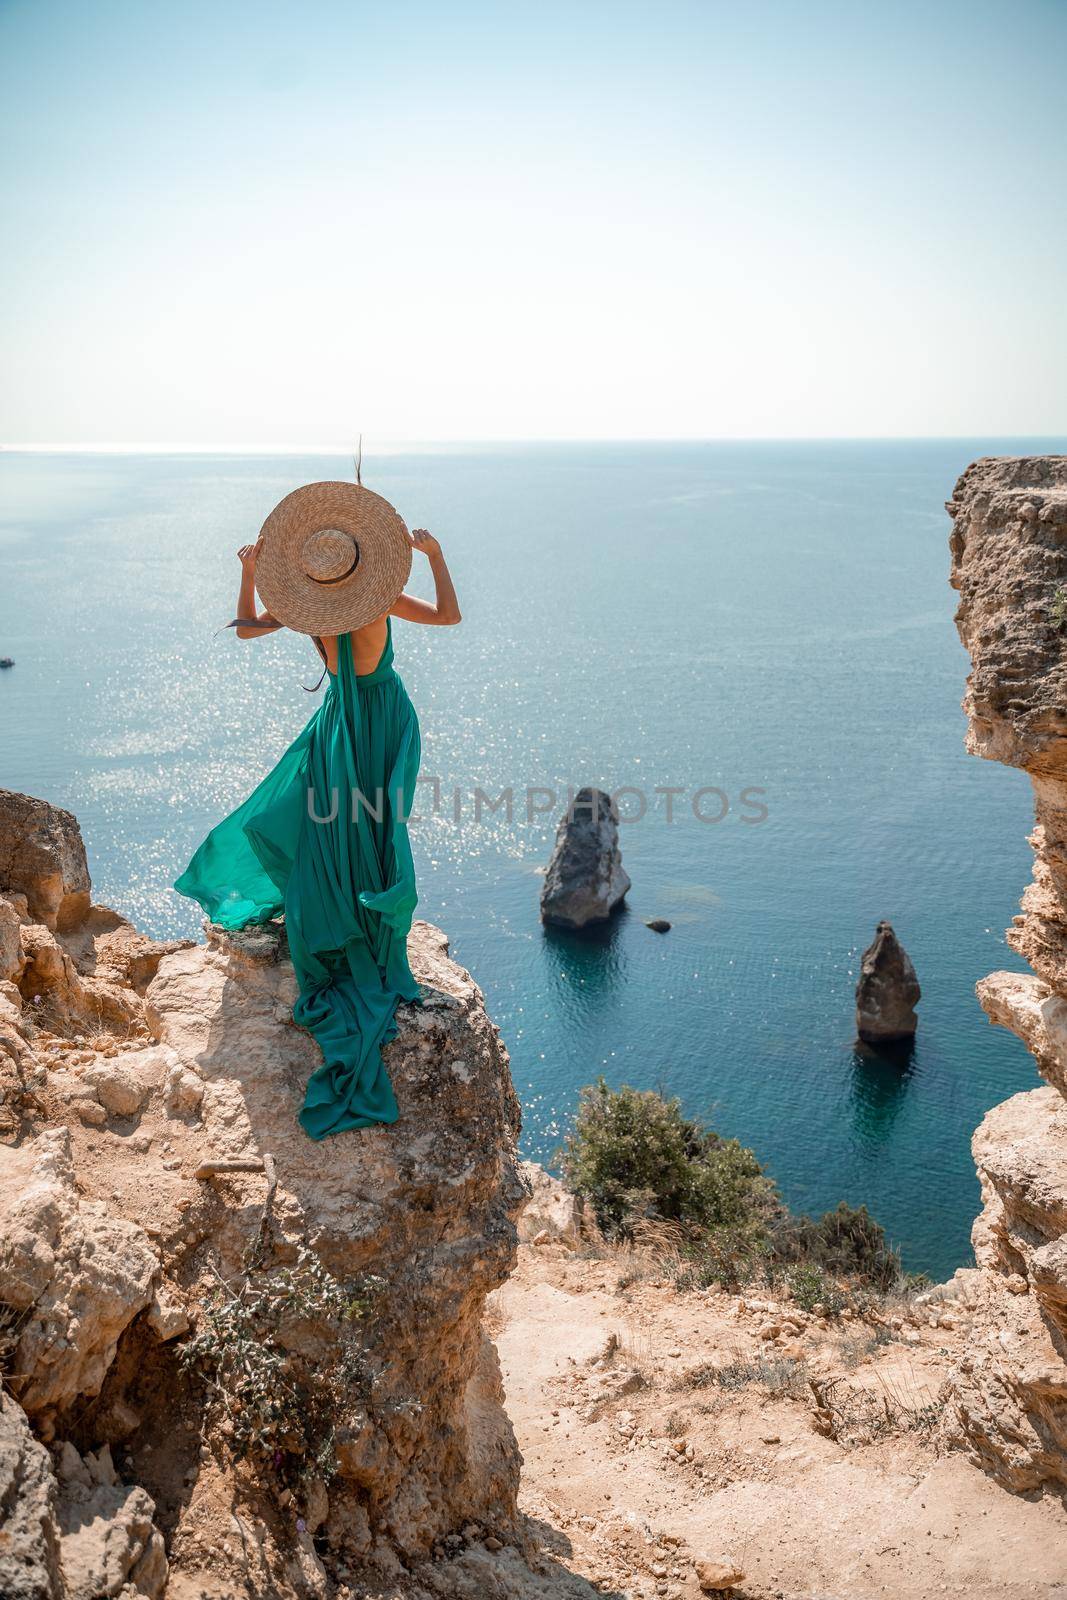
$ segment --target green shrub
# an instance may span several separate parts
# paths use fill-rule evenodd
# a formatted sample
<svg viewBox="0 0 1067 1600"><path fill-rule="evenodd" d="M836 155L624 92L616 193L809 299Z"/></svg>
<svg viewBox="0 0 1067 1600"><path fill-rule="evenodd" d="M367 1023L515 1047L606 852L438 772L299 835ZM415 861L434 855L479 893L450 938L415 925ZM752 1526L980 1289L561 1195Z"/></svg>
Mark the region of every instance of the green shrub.
<svg viewBox="0 0 1067 1600"><path fill-rule="evenodd" d="M668 1274L678 1290L705 1289L714 1284L726 1289L741 1288L757 1280L769 1282L772 1275L772 1262L770 1242L759 1221L748 1226L726 1226L690 1236L678 1252L667 1264Z"/></svg>
<svg viewBox="0 0 1067 1600"><path fill-rule="evenodd" d="M666 1270L678 1289L737 1288L761 1278L769 1287L785 1279L802 1308L820 1307L836 1316L847 1302L841 1283L883 1294L907 1283L898 1255L864 1205L854 1208L844 1202L818 1219L790 1214L752 1151L733 1139L724 1139L681 1112L679 1100L626 1086L613 1091L602 1077L581 1092L575 1124L562 1152L563 1177L571 1190L586 1197L603 1232L610 1238L630 1240L649 1233L645 1225L665 1224L666 1239L659 1240Z"/></svg>
<svg viewBox="0 0 1067 1600"><path fill-rule="evenodd" d="M367 1389L367 1376L359 1324L370 1307L366 1284L358 1289L335 1279L313 1252L304 1251L295 1266L269 1270L250 1267L235 1288L220 1279L218 1289L202 1304L199 1330L180 1350L181 1363L207 1385L210 1411L218 1418L236 1459L251 1457L271 1468L272 1478L298 1480L313 1473L328 1481L336 1468L333 1446L336 1425ZM292 1338L301 1329L305 1337Z"/></svg>
<svg viewBox="0 0 1067 1600"><path fill-rule="evenodd" d="M855 1208L842 1201L835 1210L826 1213L818 1220L802 1216L788 1216L779 1223L774 1236L774 1254L783 1262L811 1262L830 1274L860 1282L884 1293L903 1282L903 1273L898 1252L887 1245L884 1230L870 1215L865 1206Z"/></svg>
<svg viewBox="0 0 1067 1600"><path fill-rule="evenodd" d="M787 1281L795 1301L802 1310L809 1312L818 1311L829 1317L838 1316L848 1303L848 1296L843 1293L839 1285L815 1264L810 1262L792 1268L787 1275Z"/></svg>
<svg viewBox="0 0 1067 1600"><path fill-rule="evenodd" d="M751 1150L732 1139L724 1139L682 1115L678 1100L625 1086L615 1091L602 1078L582 1091L575 1125L563 1152L564 1175L570 1189L588 1197L600 1226L608 1236L630 1236L637 1221L655 1219L685 1223L701 1229L745 1227L768 1218L778 1206L776 1191Z"/></svg>

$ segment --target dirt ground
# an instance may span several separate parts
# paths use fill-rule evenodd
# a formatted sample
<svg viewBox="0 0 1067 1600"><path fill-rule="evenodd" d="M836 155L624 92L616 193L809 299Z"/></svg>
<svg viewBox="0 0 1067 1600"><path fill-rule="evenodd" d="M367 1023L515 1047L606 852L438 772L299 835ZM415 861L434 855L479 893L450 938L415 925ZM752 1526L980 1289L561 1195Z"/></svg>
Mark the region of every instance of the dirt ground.
<svg viewBox="0 0 1067 1600"><path fill-rule="evenodd" d="M680 1292L648 1266L635 1274L632 1258L584 1256L554 1242L522 1246L517 1271L491 1299L489 1327L500 1352L510 1413L525 1460L521 1505L548 1558L608 1594L628 1597L699 1596L717 1575L707 1563L744 1573L732 1592L756 1600L862 1600L866 1597L965 1597L976 1600L1067 1600L1067 1510L1057 1497L1020 1497L1006 1492L951 1446L946 1373L969 1338L966 1304L900 1302L871 1317L829 1321L768 1295L737 1296L720 1290Z"/></svg>

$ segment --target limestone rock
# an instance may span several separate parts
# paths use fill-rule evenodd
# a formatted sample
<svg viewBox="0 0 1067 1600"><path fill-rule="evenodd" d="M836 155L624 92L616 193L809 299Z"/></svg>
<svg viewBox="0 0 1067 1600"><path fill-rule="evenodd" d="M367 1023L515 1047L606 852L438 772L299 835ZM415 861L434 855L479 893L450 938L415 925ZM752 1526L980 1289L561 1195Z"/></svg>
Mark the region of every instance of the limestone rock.
<svg viewBox="0 0 1067 1600"><path fill-rule="evenodd" d="M1042 1076L1062 1094L1067 1094L1067 1000L1035 975L1010 972L998 972L980 980L977 986L978 997L990 1021L1007 1028L1019 1036L1033 1055Z"/></svg>
<svg viewBox="0 0 1067 1600"><path fill-rule="evenodd" d="M744 1580L744 1572L733 1562L703 1558L695 1562L695 1573L699 1587L703 1593L719 1593L728 1592L738 1587Z"/></svg>
<svg viewBox="0 0 1067 1600"><path fill-rule="evenodd" d="M526 1242L545 1231L552 1237L571 1243L576 1242L581 1232L583 1208L579 1199L541 1165L531 1161L521 1163L523 1174L530 1188L530 1197L519 1220L519 1237Z"/></svg>
<svg viewBox="0 0 1067 1600"><path fill-rule="evenodd" d="M14 906L8 899L0 897L0 981L17 981L24 965L20 932L20 918Z"/></svg>
<svg viewBox="0 0 1067 1600"><path fill-rule="evenodd" d="M968 717L968 748L977 754L1034 772L1062 773L1067 763L1067 640L1056 618L1056 594L1067 582L1067 456L985 458L972 464L959 479L947 508L953 520L951 584L961 595L955 622L973 663L963 704Z"/></svg>
<svg viewBox="0 0 1067 1600"><path fill-rule="evenodd" d="M553 853L544 880L541 895L541 917L546 922L576 928L607 920L620 904L632 884L622 865L618 839L619 815L612 798L602 790L587 787L579 790L572 805L559 822Z"/></svg>
<svg viewBox="0 0 1067 1600"><path fill-rule="evenodd" d="M471 976L449 960L444 935L420 922L408 942L412 967L423 988L423 1003L399 1008L399 1035L384 1053L402 1115L397 1125L339 1134L324 1147L305 1138L296 1120L306 1080L319 1061L317 1045L289 1022L297 989L280 928L259 930L254 949L212 929L209 945L165 955L145 998L167 1057L202 1086L196 1149L225 1160L272 1153L278 1182L273 1204L274 1234L290 1248L307 1241L338 1278L372 1269L384 1289L376 1305L374 1413L341 1426L338 1450L340 1488L331 1495L331 1528L356 1489L370 1534L386 1528L397 1546L426 1551L456 1513L506 1521L513 1514L519 1458L499 1395L490 1405L480 1321L484 1298L508 1272L516 1245L515 1219L527 1193L514 1151L519 1115L504 1050ZM236 1227L215 1234L216 1263L223 1275L238 1270L249 1234ZM249 1195L247 1230L263 1203L264 1179L251 1174L228 1182Z"/></svg>
<svg viewBox="0 0 1067 1600"><path fill-rule="evenodd" d="M7 1600L63 1600L64 1591L59 1556L59 1530L56 1517L57 1488L48 1451L32 1436L25 1414L12 1398L0 1387L0 1594Z"/></svg>
<svg viewBox="0 0 1067 1600"><path fill-rule="evenodd" d="M8 1383L29 1415L52 1414L80 1396L97 1394L112 1359L121 1333L152 1297L152 1284L160 1264L143 1229L132 1221L108 1215L103 1204L80 1196L73 1166L70 1133L64 1128L51 1128L18 1149L0 1147L0 1301L24 1314Z"/></svg>
<svg viewBox="0 0 1067 1600"><path fill-rule="evenodd" d="M890 923L884 920L878 923L873 942L863 953L856 995L856 1020L859 1038L871 1044L913 1037L918 1024L914 1008L922 994L912 962L898 940Z"/></svg>
<svg viewBox="0 0 1067 1600"><path fill-rule="evenodd" d="M58 1515L64 1600L97 1600L110 1595L129 1600L142 1595L151 1600L160 1600L167 1583L168 1566L162 1534L154 1525L155 1504L142 1487L120 1483L107 1448L83 1458L67 1443L60 1458Z"/></svg>
<svg viewBox="0 0 1067 1600"><path fill-rule="evenodd" d="M505 1538L515 1525L519 1454L505 1410L497 1352L482 1328L483 1303L514 1262L518 1217L530 1193L515 1151L519 1115L505 1051L470 975L450 960L444 935L417 923L408 946L423 1001L401 1007L386 1058L401 1112L398 1123L311 1142L296 1121L306 1081L321 1059L315 1042L291 1020L297 987L280 924L234 938L209 928L206 945L155 945L105 908L93 907L71 928L55 906L54 928L37 921L42 893L26 873L8 899L19 936L19 986L0 978L0 1140L0 1230L0 1300L15 1310L13 1358L5 1381L45 1443L57 1439L58 1490L37 1447L38 1473L18 1467L18 1516L29 1527L52 1505L59 1578L34 1578L42 1600L169 1594L307 1599L333 1592L323 1555L349 1571L426 1561L437 1542L473 1521ZM312 1256L342 1283L371 1281L373 1313L360 1326L359 1374L336 1400L336 1468L327 1483L303 1474L286 1490L271 1464L236 1466L226 1416L208 1407L209 1387L183 1365L184 1335L203 1330L205 1302L259 1261L271 1272ZM327 1359L336 1330L294 1314L284 1329L284 1347L294 1360ZM123 1482L110 1468L109 1443L123 1445ZM156 1521L168 1528L170 1580Z"/></svg>
<svg viewBox="0 0 1067 1600"><path fill-rule="evenodd" d="M72 928L86 916L90 903L90 884L85 851L78 823L72 814L39 799L7 790L0 790L0 890L25 894L30 916L52 931Z"/></svg>
<svg viewBox="0 0 1067 1600"><path fill-rule="evenodd" d="M1027 769L1033 783L1036 815L1034 876L1007 940L1034 968L1033 974L995 973L978 983L978 996L991 1021L1013 1030L1027 1044L1050 1087L1014 1096L987 1114L972 1143L984 1201L972 1235L979 1272L970 1288L974 1338L955 1375L957 1439L980 1464L1017 1492L1067 1484L1067 1031L1067 640L1059 615L1067 596L1067 457L982 459L964 472L947 507L952 517L952 582L961 595L956 621L973 663L964 703L969 718L968 746L974 753Z"/></svg>

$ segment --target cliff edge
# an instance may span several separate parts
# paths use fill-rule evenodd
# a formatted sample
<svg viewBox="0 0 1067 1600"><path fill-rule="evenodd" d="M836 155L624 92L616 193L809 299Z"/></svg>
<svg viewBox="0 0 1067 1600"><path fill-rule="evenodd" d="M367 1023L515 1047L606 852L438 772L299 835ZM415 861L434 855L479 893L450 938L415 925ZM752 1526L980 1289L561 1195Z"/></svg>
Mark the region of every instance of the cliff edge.
<svg viewBox="0 0 1067 1600"><path fill-rule="evenodd" d="M972 1236L979 1270L975 1345L958 1366L960 1437L978 1461L1015 1491L1067 1483L1067 456L980 459L962 475L947 508L953 520L951 582L960 595L956 626L973 662L963 705L968 717L968 747L973 753L1025 769L1032 779L1036 814L1034 874L1006 940L1031 966L1031 974L996 972L978 983L978 996L991 1021L1011 1029L1026 1043L1049 1087L1016 1095L987 1114L973 1142L984 1202Z"/></svg>
<svg viewBox="0 0 1067 1600"><path fill-rule="evenodd" d="M310 1142L295 1119L318 1049L290 1019L296 988L279 926L228 937L210 929L207 945L153 943L108 909L91 906L84 850L74 817L28 797L0 791L0 1347L5 1391L0 1406L0 1591L11 1600L89 1600L98 1595L194 1597L343 1595L361 1572L400 1581L413 1565L489 1539L492 1552L515 1540L519 1453L503 1407L497 1354L482 1329L483 1301L510 1271L527 1186L514 1152L520 1116L505 1051L471 976L449 959L445 936L424 922L414 928L409 949L424 1001L403 1008L387 1060L402 1114L398 1124Z"/></svg>

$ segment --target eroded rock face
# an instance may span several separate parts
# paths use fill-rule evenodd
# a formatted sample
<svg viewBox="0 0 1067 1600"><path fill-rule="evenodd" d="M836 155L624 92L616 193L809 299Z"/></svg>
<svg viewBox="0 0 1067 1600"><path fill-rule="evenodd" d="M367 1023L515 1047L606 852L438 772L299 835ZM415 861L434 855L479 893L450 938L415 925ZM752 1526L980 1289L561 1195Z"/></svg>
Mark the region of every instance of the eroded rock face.
<svg viewBox="0 0 1067 1600"><path fill-rule="evenodd" d="M523 1161L522 1170L530 1189L530 1198L519 1220L519 1236L524 1241L560 1239L574 1244L581 1236L584 1219L583 1199L565 1188L562 1182L537 1162Z"/></svg>
<svg viewBox="0 0 1067 1600"><path fill-rule="evenodd" d="M987 1331L957 1373L960 1438L982 1464L1017 1491L1067 1483L1067 1092L1067 456L979 460L963 474L947 507L953 518L951 582L961 595L956 624L973 660L964 705L969 719L968 746L974 753L1026 769L1033 782L1036 812L1034 877L1007 938L1033 969L1033 975L997 972L979 982L978 996L991 1021L1009 1028L1025 1041L1049 1087L1015 1096L989 1113L974 1138L974 1153L983 1192L983 1209L974 1227L978 1313Z"/></svg>
<svg viewBox="0 0 1067 1600"><path fill-rule="evenodd" d="M90 882L83 841L74 815L31 796L0 789L0 891L25 894L31 918L51 930L72 928L86 916L90 902Z"/></svg>
<svg viewBox="0 0 1067 1600"><path fill-rule="evenodd" d="M541 891L541 917L547 922L576 929L608 919L621 903L632 883L623 868L619 846L619 814L611 796L596 788L582 788L559 823L555 844Z"/></svg>
<svg viewBox="0 0 1067 1600"><path fill-rule="evenodd" d="M424 1003L402 1007L387 1058L401 1112L399 1123L312 1143L295 1120L318 1048L291 1020L296 984L280 926L229 938L210 929L207 945L154 945L105 908L91 907L74 922L28 869L0 903L0 945L10 976L0 984L0 1297L17 1315L9 1386L19 1401L0 1452L18 1478L23 1525L50 1529L26 1597L157 1596L170 1573L168 1594L302 1600L331 1593L334 1569L380 1571L429 1554L439 1540L473 1521L507 1537L515 1518L519 1456L505 1412L496 1350L482 1329L482 1303L514 1261L517 1218L530 1192L514 1152L520 1116L504 1049L471 976L450 960L444 935L417 923L408 950ZM227 1285L241 1285L253 1261L268 1272L312 1258L339 1282L374 1284L361 1332L360 1373L338 1398L329 1472L303 1461L287 1479L269 1460L237 1468L226 1406L210 1408L205 1380L181 1366L180 1350L204 1328L205 1305ZM289 1317L283 1346L297 1360L329 1362L332 1332L310 1314ZM42 826L44 838L61 837L77 857L66 823ZM55 910L51 929L31 908ZM14 815L40 817L18 799Z"/></svg>
<svg viewBox="0 0 1067 1600"><path fill-rule="evenodd" d="M873 1044L910 1038L915 1034L918 1020L914 1009L922 994L912 962L899 942L890 923L883 921L878 924L874 940L861 957L861 972L857 987L857 1030L860 1039Z"/></svg>
<svg viewBox="0 0 1067 1600"><path fill-rule="evenodd" d="M34 1438L24 1413L5 1391L0 1388L0 1594L7 1600L62 1600L64 1592L59 1559L59 1531L57 1519L57 1488L48 1451Z"/></svg>
<svg viewBox="0 0 1067 1600"><path fill-rule="evenodd" d="M98 1393L123 1331L150 1301L160 1262L141 1226L122 1217L110 1217L103 1201L84 1198L78 1192L68 1129L52 1126L17 1149L0 1146L0 1302L15 1310L19 1332L8 1381L23 1408L51 1433L51 1418L81 1397Z"/></svg>

